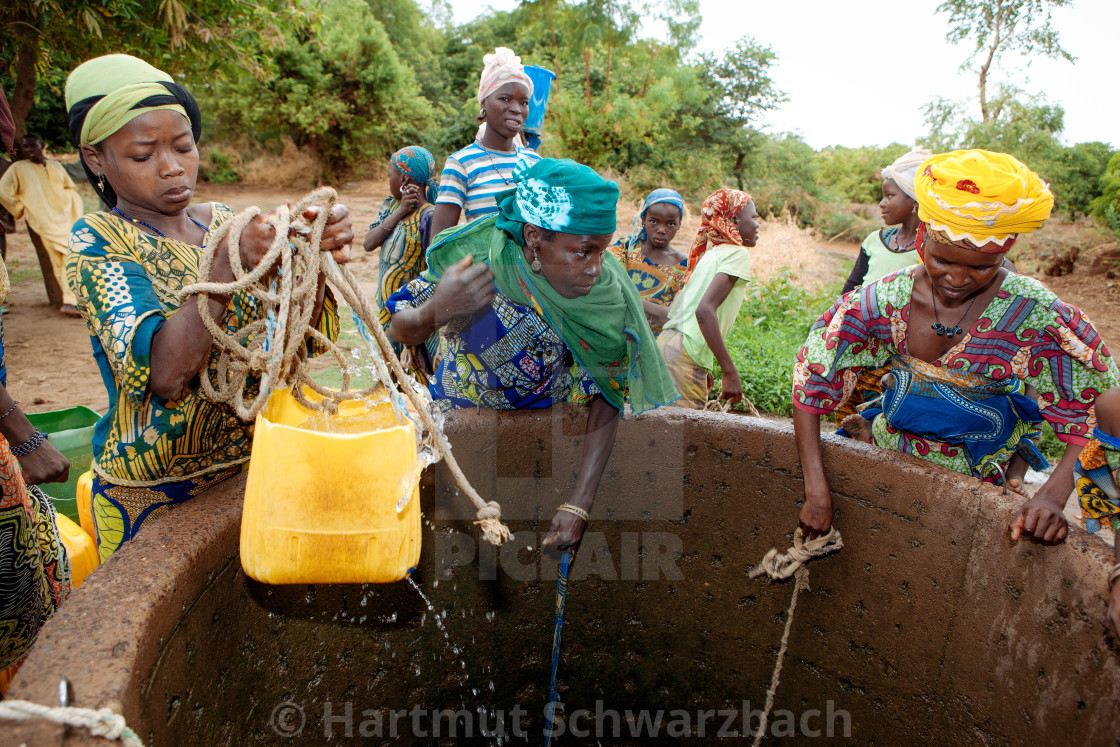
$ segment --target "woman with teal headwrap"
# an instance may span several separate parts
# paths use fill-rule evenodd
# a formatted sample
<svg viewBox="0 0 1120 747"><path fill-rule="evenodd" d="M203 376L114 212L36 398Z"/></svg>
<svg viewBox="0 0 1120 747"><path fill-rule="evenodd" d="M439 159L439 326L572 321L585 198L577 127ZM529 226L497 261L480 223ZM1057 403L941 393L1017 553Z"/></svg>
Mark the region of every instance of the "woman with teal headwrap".
<svg viewBox="0 0 1120 747"><path fill-rule="evenodd" d="M391 318L385 307L386 299L425 270L425 250L429 242L434 199L438 190L434 158L427 149L417 146L406 146L392 155L388 168L389 196L382 202L376 222L371 223L363 244L365 251L371 252L380 247L378 292L376 299L379 310L379 321L386 330Z"/></svg>
<svg viewBox="0 0 1120 747"><path fill-rule="evenodd" d="M515 174L515 189L500 197L498 214L441 233L428 251L428 271L389 299L390 334L403 345L419 345L445 324L445 350L429 386L434 399L445 408L485 406L500 409L544 408L565 401L590 404L582 466L574 493L555 515L545 545L563 551L578 546L600 477L610 453L618 417L627 401L636 414L670 402L678 397L645 317L638 292L607 248L615 227L618 187L589 168L568 160L545 159Z"/></svg>
<svg viewBox="0 0 1120 747"><path fill-rule="evenodd" d="M659 334L668 316L668 311L676 295L684 285L687 274L687 256L671 247L670 243L680 229L684 213L684 202L680 194L671 189L656 189L648 195L634 220L635 234L619 239L610 248L611 253L617 258L639 291L648 322L655 334Z"/></svg>

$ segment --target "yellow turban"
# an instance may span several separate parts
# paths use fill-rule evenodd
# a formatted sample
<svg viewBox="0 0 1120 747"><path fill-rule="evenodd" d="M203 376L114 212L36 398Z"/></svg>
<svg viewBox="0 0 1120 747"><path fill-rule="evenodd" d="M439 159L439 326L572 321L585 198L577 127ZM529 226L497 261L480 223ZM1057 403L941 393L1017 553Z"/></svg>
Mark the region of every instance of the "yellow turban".
<svg viewBox="0 0 1120 747"><path fill-rule="evenodd" d="M948 238L948 243L963 245L980 252L1000 253L1008 250L1018 234L1034 231L1048 218L1053 206L1053 197L1047 184L1017 159L1006 154L980 150L961 150L932 156L919 167L915 183L920 218L934 234Z"/></svg>

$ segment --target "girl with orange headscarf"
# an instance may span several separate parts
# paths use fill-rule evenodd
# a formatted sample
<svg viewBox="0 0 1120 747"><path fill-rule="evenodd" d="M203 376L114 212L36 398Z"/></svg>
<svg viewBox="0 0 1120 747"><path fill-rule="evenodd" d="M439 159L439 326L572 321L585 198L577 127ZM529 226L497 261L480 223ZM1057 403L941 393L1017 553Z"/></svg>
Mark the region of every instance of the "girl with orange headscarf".
<svg viewBox="0 0 1120 747"><path fill-rule="evenodd" d="M758 236L757 212L751 197L747 192L724 188L705 198L701 212L702 222L689 256L689 276L683 289L677 293L658 343L681 397L675 404L694 409L704 409L715 380L711 372L717 360L722 371L721 397L733 403L742 399L742 385L736 368L727 350L725 339L733 326L745 297L747 282L750 276L750 255L747 248L755 246Z"/></svg>

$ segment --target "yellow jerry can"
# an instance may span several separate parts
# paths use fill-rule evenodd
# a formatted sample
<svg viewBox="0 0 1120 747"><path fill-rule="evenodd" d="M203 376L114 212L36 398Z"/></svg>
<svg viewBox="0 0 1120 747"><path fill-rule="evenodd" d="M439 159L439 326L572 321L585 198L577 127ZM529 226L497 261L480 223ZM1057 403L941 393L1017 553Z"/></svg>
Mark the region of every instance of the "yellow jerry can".
<svg viewBox="0 0 1120 747"><path fill-rule="evenodd" d="M334 415L309 410L298 403L287 389L278 389L257 417L246 488L240 539L241 566L249 577L270 584L305 583L387 583L405 579L414 569L420 554L421 530L418 484L406 484L418 456L413 423L396 415L389 401L344 401ZM399 513L397 507L407 491L409 498Z"/></svg>
<svg viewBox="0 0 1120 747"><path fill-rule="evenodd" d="M80 526L96 542L96 532L92 517L92 471L86 471L79 476L76 485L76 500Z"/></svg>
<svg viewBox="0 0 1120 747"><path fill-rule="evenodd" d="M71 563L71 585L75 590L100 564L100 558L95 541L77 524L63 514L57 513L56 520L61 542L65 547Z"/></svg>

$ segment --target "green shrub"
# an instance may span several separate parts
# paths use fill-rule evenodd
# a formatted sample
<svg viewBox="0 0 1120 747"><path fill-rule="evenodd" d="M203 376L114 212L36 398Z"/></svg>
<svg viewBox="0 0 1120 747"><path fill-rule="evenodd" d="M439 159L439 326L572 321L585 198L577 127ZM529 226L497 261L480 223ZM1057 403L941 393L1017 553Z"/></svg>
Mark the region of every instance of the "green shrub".
<svg viewBox="0 0 1120 747"><path fill-rule="evenodd" d="M213 184L220 184L235 183L240 181L240 175L236 169L233 158L218 151L210 152L208 157L209 165L204 164L200 170L202 178Z"/></svg>
<svg viewBox="0 0 1120 747"><path fill-rule="evenodd" d="M788 416L792 414L791 390L793 369L798 350L805 341L810 326L839 294L839 287L816 297L792 284L787 273L766 281L751 283L740 316L726 342L741 379L744 394L759 410ZM715 373L716 382L714 395L718 393L722 373L717 366Z"/></svg>

